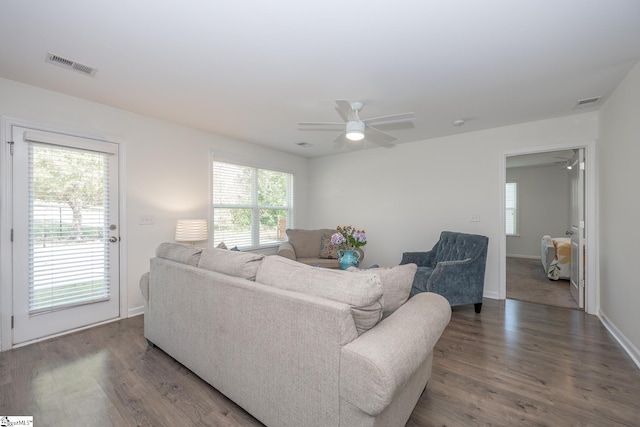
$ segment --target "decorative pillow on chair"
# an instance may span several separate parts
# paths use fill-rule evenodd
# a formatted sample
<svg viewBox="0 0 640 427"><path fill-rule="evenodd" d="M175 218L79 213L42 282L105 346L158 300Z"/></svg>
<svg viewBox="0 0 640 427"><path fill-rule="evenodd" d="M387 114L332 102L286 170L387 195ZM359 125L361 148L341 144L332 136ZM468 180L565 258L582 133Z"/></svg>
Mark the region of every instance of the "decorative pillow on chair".
<svg viewBox="0 0 640 427"><path fill-rule="evenodd" d="M338 252L339 246L332 243L330 236L322 236L322 243L319 258L328 259L338 259Z"/></svg>

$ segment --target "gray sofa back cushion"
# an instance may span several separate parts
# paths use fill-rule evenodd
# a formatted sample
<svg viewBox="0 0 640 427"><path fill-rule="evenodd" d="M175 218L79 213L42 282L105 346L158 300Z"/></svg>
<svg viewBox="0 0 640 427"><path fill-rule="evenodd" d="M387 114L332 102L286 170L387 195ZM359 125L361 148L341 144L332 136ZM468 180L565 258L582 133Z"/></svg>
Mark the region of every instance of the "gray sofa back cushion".
<svg viewBox="0 0 640 427"><path fill-rule="evenodd" d="M387 317L391 314L408 300L413 282L417 269L416 264L412 263L408 264L389 267L361 269L350 267L346 271L362 274L377 274L380 278L383 290L382 307L383 317Z"/></svg>
<svg viewBox="0 0 640 427"><path fill-rule="evenodd" d="M173 243L161 243L156 249L156 255L157 257L193 266L198 266L201 254L203 249L193 245Z"/></svg>
<svg viewBox="0 0 640 427"><path fill-rule="evenodd" d="M295 229L287 229L286 231L289 243L293 246L297 258L315 258L319 257L322 246L322 236L330 236L337 231L336 230L326 229L313 230Z"/></svg>
<svg viewBox="0 0 640 427"><path fill-rule="evenodd" d="M247 252L233 251L217 248L210 248L202 251L200 260L197 266L200 268L250 280L256 280L256 273L264 255Z"/></svg>
<svg viewBox="0 0 640 427"><path fill-rule="evenodd" d="M382 299L383 291L379 276L375 274L360 273L356 274L340 270L326 269L313 267L275 255L265 257L257 271L256 282L282 289L318 296L331 300L344 303L350 306L358 334L361 334L370 329L378 323L382 317Z"/></svg>

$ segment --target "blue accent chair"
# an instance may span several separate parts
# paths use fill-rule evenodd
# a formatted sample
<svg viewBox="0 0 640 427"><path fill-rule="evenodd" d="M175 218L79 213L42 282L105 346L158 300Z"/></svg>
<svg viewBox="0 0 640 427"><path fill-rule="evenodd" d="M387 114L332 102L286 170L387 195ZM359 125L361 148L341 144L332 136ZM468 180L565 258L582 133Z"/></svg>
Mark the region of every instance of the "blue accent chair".
<svg viewBox="0 0 640 427"><path fill-rule="evenodd" d="M482 305L485 272L488 243L488 237L480 235L443 231L439 240L431 250L426 252L407 252L403 253L401 264L415 263L418 267L411 290L411 296L421 292L433 292L444 296L449 302L451 306L474 304L476 313L480 313Z"/></svg>

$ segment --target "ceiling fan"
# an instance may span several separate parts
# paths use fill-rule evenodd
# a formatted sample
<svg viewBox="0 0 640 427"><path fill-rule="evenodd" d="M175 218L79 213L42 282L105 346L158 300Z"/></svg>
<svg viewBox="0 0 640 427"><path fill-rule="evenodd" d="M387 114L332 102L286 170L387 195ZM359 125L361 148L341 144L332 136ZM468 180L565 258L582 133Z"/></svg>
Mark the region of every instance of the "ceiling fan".
<svg viewBox="0 0 640 427"><path fill-rule="evenodd" d="M571 170L573 165L571 161L573 159L571 158L555 156L552 158L557 159L559 159L559 161L554 162L554 165L558 165L560 169L565 169Z"/></svg>
<svg viewBox="0 0 640 427"><path fill-rule="evenodd" d="M343 123L337 122L300 122L299 126L305 128L324 126L338 126L345 127L344 131L333 141L340 144L344 142L344 138L351 141L359 141L365 138L379 145L386 147L391 147L393 141L397 139L373 126L391 124L410 122L416 119L414 113L405 113L389 115L366 119L360 119L359 114L364 105L362 102L350 102L346 100L336 100L337 107L336 109L344 121Z"/></svg>

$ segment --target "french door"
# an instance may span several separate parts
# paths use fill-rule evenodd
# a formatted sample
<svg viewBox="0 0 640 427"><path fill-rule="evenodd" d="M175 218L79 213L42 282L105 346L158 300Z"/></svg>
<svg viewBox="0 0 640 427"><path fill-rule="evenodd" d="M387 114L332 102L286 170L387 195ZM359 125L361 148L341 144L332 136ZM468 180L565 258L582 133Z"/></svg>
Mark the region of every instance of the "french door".
<svg viewBox="0 0 640 427"><path fill-rule="evenodd" d="M118 181L118 148L117 144L13 126L12 133L13 260L13 344L18 344L119 317L119 246Z"/></svg>
<svg viewBox="0 0 640 427"><path fill-rule="evenodd" d="M571 239L570 289L572 296L577 303L580 309L584 309L585 301L584 253L585 247L584 237L585 227L584 204L584 176L585 172L584 167L584 149L580 148L570 161L572 165L570 172L570 198L571 220L570 222L571 230L567 232Z"/></svg>

